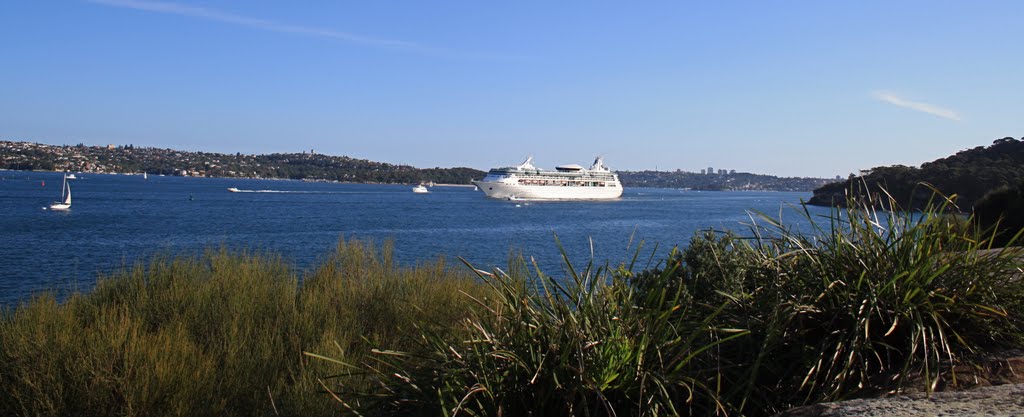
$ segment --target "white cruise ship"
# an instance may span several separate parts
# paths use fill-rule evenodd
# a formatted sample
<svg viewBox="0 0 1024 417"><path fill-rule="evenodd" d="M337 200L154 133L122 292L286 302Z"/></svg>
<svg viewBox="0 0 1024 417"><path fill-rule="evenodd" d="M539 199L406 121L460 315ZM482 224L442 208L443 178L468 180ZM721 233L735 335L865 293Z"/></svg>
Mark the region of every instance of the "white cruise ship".
<svg viewBox="0 0 1024 417"><path fill-rule="evenodd" d="M619 198L622 193L622 187L617 175L604 166L602 157L597 157L589 170L575 164L559 166L553 171L542 170L532 165L532 156L518 166L491 169L482 180L472 182L487 196L492 198L518 200L602 200Z"/></svg>

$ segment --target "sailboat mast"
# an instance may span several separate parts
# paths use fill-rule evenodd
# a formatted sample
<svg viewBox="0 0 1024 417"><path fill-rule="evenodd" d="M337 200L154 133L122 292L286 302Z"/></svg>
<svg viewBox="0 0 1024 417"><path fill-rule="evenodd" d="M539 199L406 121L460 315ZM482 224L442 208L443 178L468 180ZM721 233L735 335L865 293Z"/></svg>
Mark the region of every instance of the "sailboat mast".
<svg viewBox="0 0 1024 417"><path fill-rule="evenodd" d="M70 206L71 202L71 193L70 186L71 185L67 184L67 195L64 201L64 203ZM66 184L66 179L65 182Z"/></svg>
<svg viewBox="0 0 1024 417"><path fill-rule="evenodd" d="M65 204L70 204L71 197L70 194L70 188L67 179L66 173L64 176L62 190L62 202Z"/></svg>

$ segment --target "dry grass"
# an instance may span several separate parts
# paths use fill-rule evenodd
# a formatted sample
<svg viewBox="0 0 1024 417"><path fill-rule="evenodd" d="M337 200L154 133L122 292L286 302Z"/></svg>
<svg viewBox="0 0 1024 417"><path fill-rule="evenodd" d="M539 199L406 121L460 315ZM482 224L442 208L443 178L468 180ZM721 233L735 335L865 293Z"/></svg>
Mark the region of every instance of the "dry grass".
<svg viewBox="0 0 1024 417"><path fill-rule="evenodd" d="M414 268L400 268L392 263L390 244L379 250L360 242L341 242L328 260L300 280L298 274L275 257L215 251L196 258L159 259L103 279L91 293L74 295L59 305L52 296L41 296L3 315L0 324L0 415L335 415L337 407L322 391L317 378L339 372L339 366L309 359L303 351L329 352L347 358L357 358L379 344L402 346L415 336L415 325L443 330L471 310L463 293L479 292L480 286L474 279L437 261Z"/></svg>

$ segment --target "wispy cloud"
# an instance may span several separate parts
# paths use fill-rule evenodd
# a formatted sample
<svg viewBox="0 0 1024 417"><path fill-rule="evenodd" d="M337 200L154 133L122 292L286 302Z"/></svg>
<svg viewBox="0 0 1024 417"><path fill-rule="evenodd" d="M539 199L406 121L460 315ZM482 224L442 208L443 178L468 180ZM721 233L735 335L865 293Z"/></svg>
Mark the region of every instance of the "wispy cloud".
<svg viewBox="0 0 1024 417"><path fill-rule="evenodd" d="M913 101L898 96L893 93L885 91L873 91L872 96L878 100L902 107L934 115L951 120L958 121L962 120L960 116L954 111L950 109L944 108L928 103Z"/></svg>
<svg viewBox="0 0 1024 417"><path fill-rule="evenodd" d="M501 60L518 60L525 57L489 54L464 53L438 47L429 46L407 41L361 35L329 29L281 23L265 19L249 17L213 9L171 2L142 0L85 0L92 3L106 6L124 8L157 13L178 15L249 27L261 30L295 34L337 40L350 43L376 47L397 48L430 55L460 58L475 58Z"/></svg>

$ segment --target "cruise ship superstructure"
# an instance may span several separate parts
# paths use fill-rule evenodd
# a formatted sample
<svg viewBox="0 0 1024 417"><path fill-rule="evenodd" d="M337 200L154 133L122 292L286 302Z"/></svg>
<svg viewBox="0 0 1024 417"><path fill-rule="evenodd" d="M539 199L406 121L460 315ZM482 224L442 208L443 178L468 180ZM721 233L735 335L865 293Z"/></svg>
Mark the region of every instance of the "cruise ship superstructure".
<svg viewBox="0 0 1024 417"><path fill-rule="evenodd" d="M532 165L532 156L518 166L491 169L483 179L474 183L487 197L502 199L543 200L603 200L619 198L622 194L622 187L617 175L604 166L602 157L597 157L591 167L587 169L575 164L557 166L554 171L543 170Z"/></svg>

